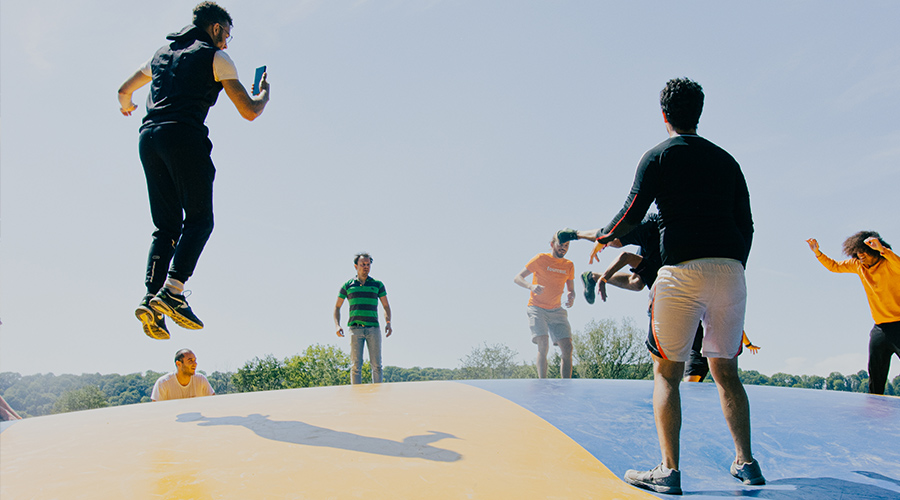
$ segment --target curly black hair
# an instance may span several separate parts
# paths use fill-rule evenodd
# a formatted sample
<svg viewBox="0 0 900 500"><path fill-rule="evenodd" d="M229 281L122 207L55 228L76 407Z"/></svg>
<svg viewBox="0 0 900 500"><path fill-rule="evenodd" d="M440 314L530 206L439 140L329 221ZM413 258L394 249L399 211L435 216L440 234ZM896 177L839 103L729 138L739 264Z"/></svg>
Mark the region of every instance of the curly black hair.
<svg viewBox="0 0 900 500"><path fill-rule="evenodd" d="M687 78L670 79L660 94L660 105L667 120L673 127L684 130L691 130L696 128L703 108L704 94L700 84Z"/></svg>
<svg viewBox="0 0 900 500"><path fill-rule="evenodd" d="M881 254L877 251L865 244L865 240L871 237L876 237L885 248L891 249L891 246L883 240L878 232L872 231L859 231L846 239L843 243L842 248L844 255L853 258L857 258L858 253L864 252L876 257L881 257Z"/></svg>
<svg viewBox="0 0 900 500"><path fill-rule="evenodd" d="M354 265L357 265L360 258L364 258L368 259L371 264L374 260L368 253L364 252L359 252L361 253L356 254L353 261Z"/></svg>
<svg viewBox="0 0 900 500"><path fill-rule="evenodd" d="M205 29L211 25L218 23L223 24L233 25L232 19L228 12L222 7L211 1L203 1L193 9L193 24L200 28Z"/></svg>

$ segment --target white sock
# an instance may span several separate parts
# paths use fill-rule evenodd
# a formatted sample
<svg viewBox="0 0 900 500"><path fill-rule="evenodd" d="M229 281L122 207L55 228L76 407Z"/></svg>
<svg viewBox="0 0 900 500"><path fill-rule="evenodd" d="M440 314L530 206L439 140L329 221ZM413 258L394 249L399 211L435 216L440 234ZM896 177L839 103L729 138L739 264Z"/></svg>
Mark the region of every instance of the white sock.
<svg viewBox="0 0 900 500"><path fill-rule="evenodd" d="M172 278L167 278L166 283L165 281L164 287L169 291L174 294L183 295L184 287L185 286L183 282L176 280Z"/></svg>

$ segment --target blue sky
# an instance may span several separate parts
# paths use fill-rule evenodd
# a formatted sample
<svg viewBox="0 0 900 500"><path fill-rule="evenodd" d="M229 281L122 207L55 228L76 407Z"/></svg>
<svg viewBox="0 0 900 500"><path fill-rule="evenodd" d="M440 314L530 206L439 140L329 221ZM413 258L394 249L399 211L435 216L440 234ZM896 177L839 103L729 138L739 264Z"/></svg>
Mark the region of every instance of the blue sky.
<svg viewBox="0 0 900 500"><path fill-rule="evenodd" d="M889 243L900 245L895 203L900 177L900 111L896 91L900 75L900 5L895 2L687 2L675 6L671 2L357 1L222 1L235 20L230 53L246 86L256 66L267 64L273 97L264 114L252 124L243 120L223 93L208 118L216 166L215 229L190 283L192 306L208 326L196 333L171 325L172 341L151 341L132 314L143 293L144 262L152 230L136 139L147 88L135 94L141 109L128 119L119 115L115 89L175 31L190 22L191 2L83 1L0 2L0 320L0 371L69 373L168 370L177 348L194 348L202 371L235 370L257 355L290 356L317 342L350 348L333 333L332 311L340 283L353 276L352 255L365 249L375 257L371 275L385 282L394 315L394 335L383 343L387 365L453 367L477 345L503 343L532 360L534 353L524 313L528 294L511 280L560 227L603 227L622 205L642 152L666 138L657 94L669 78L687 76L702 83L708 97L698 132L735 155L748 180L756 231L748 268L748 334L763 350L740 361L743 369L800 374L852 373L865 368L871 316L858 277L828 273L813 257L804 240L815 236L826 253L838 258L842 239L861 229L878 229ZM607 303L589 306L580 298L569 316L576 331L593 319L630 317L644 329L647 294L613 290ZM568 252L579 273L588 269L590 245L581 241ZM617 254L606 251L600 270Z"/></svg>

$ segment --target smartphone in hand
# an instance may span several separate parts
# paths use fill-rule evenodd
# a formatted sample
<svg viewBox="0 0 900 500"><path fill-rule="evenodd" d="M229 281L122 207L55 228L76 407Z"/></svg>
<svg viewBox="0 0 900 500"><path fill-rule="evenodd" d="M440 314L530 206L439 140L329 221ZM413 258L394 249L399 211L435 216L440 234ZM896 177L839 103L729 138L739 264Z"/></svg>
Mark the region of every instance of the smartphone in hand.
<svg viewBox="0 0 900 500"><path fill-rule="evenodd" d="M263 65L263 66L257 68L255 72L254 82L252 88L252 95L259 95L260 91L260 83L263 75L266 71L267 66Z"/></svg>

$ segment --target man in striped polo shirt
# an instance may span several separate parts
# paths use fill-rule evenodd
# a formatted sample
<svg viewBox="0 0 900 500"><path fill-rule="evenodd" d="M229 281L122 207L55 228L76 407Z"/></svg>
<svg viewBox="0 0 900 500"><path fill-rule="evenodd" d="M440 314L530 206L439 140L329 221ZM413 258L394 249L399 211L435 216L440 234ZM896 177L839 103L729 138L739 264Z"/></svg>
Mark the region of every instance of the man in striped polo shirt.
<svg viewBox="0 0 900 500"><path fill-rule="evenodd" d="M351 384L361 384L362 351L364 342L368 347L373 383L382 383L381 333L378 318L377 307L379 300L384 308L385 324L385 337L389 337L392 333L390 308L383 283L368 276L373 258L368 253L358 253L354 259L354 266L357 271L357 276L343 284L340 290L334 311L334 318L337 336L344 337L344 332L340 324L340 309L345 299L349 300L349 319L347 324L351 334Z"/></svg>

